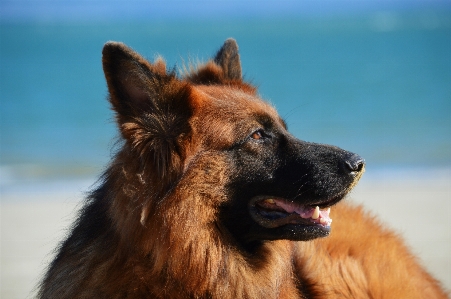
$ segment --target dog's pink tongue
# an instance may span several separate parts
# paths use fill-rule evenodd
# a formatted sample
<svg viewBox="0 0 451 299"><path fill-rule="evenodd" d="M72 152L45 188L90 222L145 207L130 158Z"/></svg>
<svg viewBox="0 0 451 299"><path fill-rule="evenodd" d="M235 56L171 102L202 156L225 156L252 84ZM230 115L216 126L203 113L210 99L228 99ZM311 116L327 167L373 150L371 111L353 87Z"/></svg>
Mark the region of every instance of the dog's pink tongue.
<svg viewBox="0 0 451 299"><path fill-rule="evenodd" d="M283 200L275 200L276 205L284 210L289 213L294 213L298 214L301 218L306 219L310 219L310 221L316 223L321 224L325 226L330 226L332 219L329 217L330 213L330 208L321 211L317 205L315 208L307 206L299 205L294 203Z"/></svg>

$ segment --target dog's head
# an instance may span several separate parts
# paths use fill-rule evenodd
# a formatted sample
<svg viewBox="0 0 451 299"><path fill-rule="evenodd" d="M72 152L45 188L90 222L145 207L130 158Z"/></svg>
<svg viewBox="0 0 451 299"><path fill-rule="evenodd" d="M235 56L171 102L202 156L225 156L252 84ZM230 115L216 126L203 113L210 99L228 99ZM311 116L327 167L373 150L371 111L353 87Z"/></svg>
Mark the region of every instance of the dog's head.
<svg viewBox="0 0 451 299"><path fill-rule="evenodd" d="M330 208L344 197L358 181L364 170L364 160L357 155L333 146L304 142L293 137L287 130L287 126L272 106L261 100L253 86L243 81L237 43L229 38L210 62L180 77L166 70L165 63L160 59L152 64L123 44L112 42L106 44L103 51L103 64L112 103L122 135L126 141L122 153L125 172L137 174L141 183L132 188L142 193L157 195L160 200L182 188L189 189L199 199L197 203L214 210L207 220L198 220L214 223L214 227L243 245L263 240L287 239L292 240L308 240L329 235L331 222ZM147 214L152 214L152 208L142 199L141 223L145 223ZM213 190L220 194L221 199L215 202L207 198L213 194ZM136 199L141 196L135 192ZM208 176L219 176L212 179Z"/></svg>

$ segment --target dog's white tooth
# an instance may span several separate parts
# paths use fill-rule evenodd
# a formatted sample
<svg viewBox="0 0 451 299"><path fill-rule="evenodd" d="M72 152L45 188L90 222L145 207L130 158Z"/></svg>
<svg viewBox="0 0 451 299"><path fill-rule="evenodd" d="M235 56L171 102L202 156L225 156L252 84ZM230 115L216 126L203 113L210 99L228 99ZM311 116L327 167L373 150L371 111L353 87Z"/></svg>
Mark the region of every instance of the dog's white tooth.
<svg viewBox="0 0 451 299"><path fill-rule="evenodd" d="M330 216L330 210L331 212L330 206L326 211L329 216Z"/></svg>
<svg viewBox="0 0 451 299"><path fill-rule="evenodd" d="M273 199L267 199L264 201L270 204L275 204L275 200Z"/></svg>
<svg viewBox="0 0 451 299"><path fill-rule="evenodd" d="M321 224L327 223L326 222L326 220L324 218L320 218L320 220L319 220Z"/></svg>
<svg viewBox="0 0 451 299"><path fill-rule="evenodd" d="M318 219L319 215L320 215L320 211L319 206L316 206L316 207L311 217L311 218L315 220Z"/></svg>

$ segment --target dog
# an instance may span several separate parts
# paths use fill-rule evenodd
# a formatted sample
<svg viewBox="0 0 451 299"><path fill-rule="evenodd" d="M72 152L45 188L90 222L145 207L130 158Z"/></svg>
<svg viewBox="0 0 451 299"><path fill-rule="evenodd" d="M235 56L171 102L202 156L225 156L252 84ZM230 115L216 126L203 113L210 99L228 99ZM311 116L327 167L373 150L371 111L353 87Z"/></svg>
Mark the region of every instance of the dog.
<svg viewBox="0 0 451 299"><path fill-rule="evenodd" d="M38 298L329 298L448 298L439 283L422 268L400 239L359 208L340 202L359 180L365 170L365 161L358 155L333 146L306 142L297 139L288 132L286 124L273 107L260 98L255 87L243 80L237 42L229 38L211 60L180 75L166 69L166 63L160 58L151 63L122 43L109 42L104 45L102 61L109 92L109 100L114 111L122 143L100 180L99 186L89 194L67 239L60 244L56 255L40 285ZM331 208L334 219L332 231Z"/></svg>

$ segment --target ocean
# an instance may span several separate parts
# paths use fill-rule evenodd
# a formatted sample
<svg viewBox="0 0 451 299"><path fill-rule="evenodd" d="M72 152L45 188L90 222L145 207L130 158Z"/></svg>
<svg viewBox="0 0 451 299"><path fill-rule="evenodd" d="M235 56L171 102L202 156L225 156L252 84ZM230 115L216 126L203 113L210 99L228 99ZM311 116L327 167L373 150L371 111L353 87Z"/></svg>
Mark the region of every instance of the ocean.
<svg viewBox="0 0 451 299"><path fill-rule="evenodd" d="M366 159L367 170L381 168L451 168L451 13L446 11L422 12L388 12L336 17L245 18L192 20L105 22L0 22L0 177L4 183L25 177L81 177L99 175L113 154L118 134L107 98L107 90L101 66L101 52L104 42L111 40L122 41L151 60L161 54L170 66L181 70L188 64L208 61L226 38L234 37L239 44L244 77L259 87L260 96L272 103L286 121L291 132L302 140L332 144L357 153Z"/></svg>

